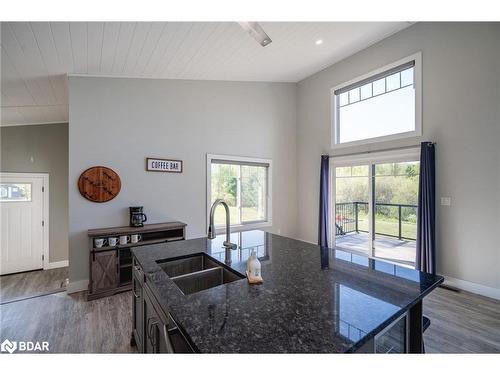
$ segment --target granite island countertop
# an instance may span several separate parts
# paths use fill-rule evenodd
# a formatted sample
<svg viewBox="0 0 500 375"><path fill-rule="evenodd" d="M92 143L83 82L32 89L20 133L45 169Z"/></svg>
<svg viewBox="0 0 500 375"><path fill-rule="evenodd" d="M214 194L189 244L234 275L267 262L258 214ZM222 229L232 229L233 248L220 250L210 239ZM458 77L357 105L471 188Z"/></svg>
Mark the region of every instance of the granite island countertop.
<svg viewBox="0 0 500 375"><path fill-rule="evenodd" d="M230 251L231 268L244 276L248 255L252 249L257 250L262 266L263 285L251 285L244 279L185 296L156 261L203 252L222 262L229 258L222 246L225 235L212 240L202 238L133 248L133 254L142 267L148 284L162 308L170 314L184 334L188 337L195 350L202 353L341 353L354 351L411 308L443 281L441 276L427 274L408 268L340 250L321 248L316 245L261 231L231 233L231 241L239 244L238 249Z"/></svg>

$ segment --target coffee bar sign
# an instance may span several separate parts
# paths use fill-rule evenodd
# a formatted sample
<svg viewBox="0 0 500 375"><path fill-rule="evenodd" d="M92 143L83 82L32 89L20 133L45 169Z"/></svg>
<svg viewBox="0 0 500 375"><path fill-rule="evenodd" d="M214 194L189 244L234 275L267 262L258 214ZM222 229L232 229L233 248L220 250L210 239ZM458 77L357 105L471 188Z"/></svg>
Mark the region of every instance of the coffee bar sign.
<svg viewBox="0 0 500 375"><path fill-rule="evenodd" d="M150 158L146 158L146 167L147 171L164 172L178 173L182 173L183 166L183 162L180 160L164 159Z"/></svg>

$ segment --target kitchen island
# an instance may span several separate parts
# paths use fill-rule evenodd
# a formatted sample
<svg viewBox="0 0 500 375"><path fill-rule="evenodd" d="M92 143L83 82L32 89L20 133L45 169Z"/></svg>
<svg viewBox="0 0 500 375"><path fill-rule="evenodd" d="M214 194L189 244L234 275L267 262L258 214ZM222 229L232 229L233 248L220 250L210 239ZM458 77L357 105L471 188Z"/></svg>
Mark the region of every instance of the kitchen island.
<svg viewBox="0 0 500 375"><path fill-rule="evenodd" d="M443 281L443 277L419 272L408 268L340 250L324 248L308 243L260 231L231 233L231 241L238 244L237 250L224 250L221 236L211 240L204 238L134 248L133 308L134 316L132 343L137 345L140 352L258 353L342 353L355 352L372 353L403 352L422 353L422 299ZM251 250L256 250L262 265L263 285L250 285L245 277L246 261Z"/></svg>

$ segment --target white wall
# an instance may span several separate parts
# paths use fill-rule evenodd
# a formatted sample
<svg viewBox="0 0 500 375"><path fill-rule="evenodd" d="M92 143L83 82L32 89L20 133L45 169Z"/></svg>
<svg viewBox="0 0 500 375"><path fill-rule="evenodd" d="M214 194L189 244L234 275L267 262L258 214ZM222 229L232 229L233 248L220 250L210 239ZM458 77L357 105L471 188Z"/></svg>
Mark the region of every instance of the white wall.
<svg viewBox="0 0 500 375"><path fill-rule="evenodd" d="M437 141L437 196L452 197L451 207L437 207L437 252L438 272L453 278L500 289L500 206L498 197L500 184L500 24L419 23L392 36L298 83L297 151L298 169L298 237L310 241L317 241L319 177L320 154L324 152L334 153L330 150L330 88L420 50L423 56L423 137L371 146L355 147L336 152L338 154L416 144L421 140Z"/></svg>
<svg viewBox="0 0 500 375"><path fill-rule="evenodd" d="M296 235L296 85L283 83L259 83L200 81L69 77L69 185L70 283L86 289L85 281L88 277L88 245L86 231L91 228L128 225L128 206L143 205L150 223L172 220L179 220L188 223L187 234L190 238L206 235L206 154L211 153L270 158L273 162L273 230L289 236ZM93 203L80 196L76 184L81 172L94 165L103 165L113 169L121 176L122 190L114 200L106 203ZM184 172L180 174L145 172L145 160L147 156L181 159L184 163Z"/></svg>

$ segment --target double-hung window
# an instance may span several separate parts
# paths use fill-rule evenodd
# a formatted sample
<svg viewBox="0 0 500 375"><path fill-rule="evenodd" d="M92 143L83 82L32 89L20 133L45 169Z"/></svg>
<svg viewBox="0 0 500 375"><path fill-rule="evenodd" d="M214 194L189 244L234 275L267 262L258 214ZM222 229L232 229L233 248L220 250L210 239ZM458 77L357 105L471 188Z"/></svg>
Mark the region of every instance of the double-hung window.
<svg viewBox="0 0 500 375"><path fill-rule="evenodd" d="M237 226L245 229L271 225L271 160L253 158L208 154L207 159L207 218L210 213L210 209L215 200L222 199L228 204L230 211L230 220L231 226ZM215 212L215 225L222 228L225 224L225 209L220 205Z"/></svg>
<svg viewBox="0 0 500 375"><path fill-rule="evenodd" d="M332 143L333 148L350 145L363 144L421 135L421 54L418 53L352 80L334 88L332 92L332 116L333 120Z"/></svg>

